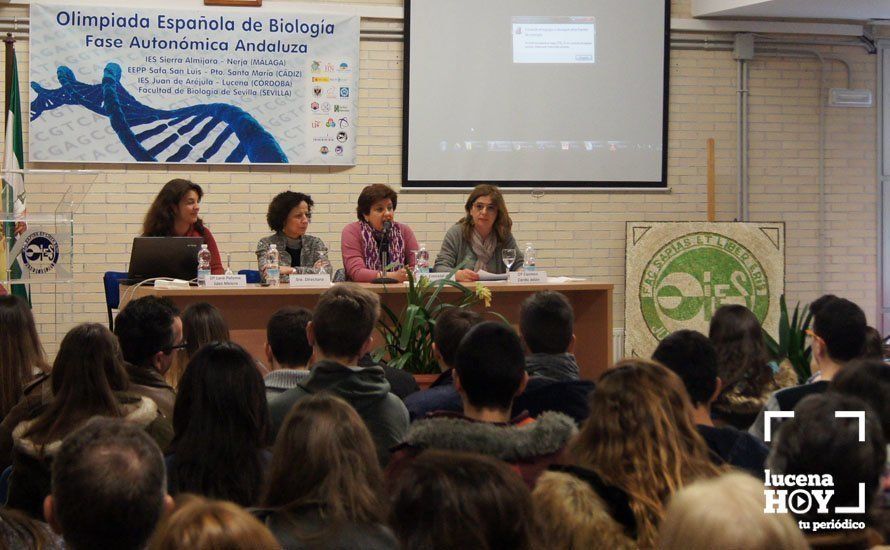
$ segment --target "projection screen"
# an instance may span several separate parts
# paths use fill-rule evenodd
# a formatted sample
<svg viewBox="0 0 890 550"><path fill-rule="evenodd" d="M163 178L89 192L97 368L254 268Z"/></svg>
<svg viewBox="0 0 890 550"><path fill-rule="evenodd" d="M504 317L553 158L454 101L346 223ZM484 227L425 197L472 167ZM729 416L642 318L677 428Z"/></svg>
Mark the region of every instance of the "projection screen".
<svg viewBox="0 0 890 550"><path fill-rule="evenodd" d="M403 185L407 187L463 187L485 182L518 187L666 187L666 154L669 0L643 0L406 0L406 24L403 149Z"/></svg>

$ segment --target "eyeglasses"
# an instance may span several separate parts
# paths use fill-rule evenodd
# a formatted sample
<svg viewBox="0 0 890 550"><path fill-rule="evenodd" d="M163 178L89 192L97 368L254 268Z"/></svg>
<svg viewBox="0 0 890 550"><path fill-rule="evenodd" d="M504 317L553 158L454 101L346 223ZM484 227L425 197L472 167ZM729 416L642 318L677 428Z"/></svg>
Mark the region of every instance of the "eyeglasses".
<svg viewBox="0 0 890 550"><path fill-rule="evenodd" d="M177 345L171 346L167 348L164 349L165 353L170 353L175 350L182 349L186 349L188 345L188 342L184 341L183 342Z"/></svg>
<svg viewBox="0 0 890 550"><path fill-rule="evenodd" d="M488 212L497 213L498 209L497 205L493 204L487 204L477 202L473 204L473 209L477 212L481 213L485 211L490 211Z"/></svg>
<svg viewBox="0 0 890 550"><path fill-rule="evenodd" d="M812 330L810 329L806 329L805 332L806 336L814 340L819 340L824 342L825 341Z"/></svg>

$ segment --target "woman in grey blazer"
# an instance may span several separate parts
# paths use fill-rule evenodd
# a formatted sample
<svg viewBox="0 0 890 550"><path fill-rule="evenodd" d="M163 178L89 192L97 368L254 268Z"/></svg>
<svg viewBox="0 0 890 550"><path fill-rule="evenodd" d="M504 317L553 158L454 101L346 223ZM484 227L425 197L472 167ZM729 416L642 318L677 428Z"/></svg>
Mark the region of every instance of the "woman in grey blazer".
<svg viewBox="0 0 890 550"><path fill-rule="evenodd" d="M502 261L502 251L507 248L516 249L516 259L510 270L514 271L522 267L524 258L511 232L512 222L502 194L497 186L483 184L475 187L467 199L465 206L466 215L447 231L435 262L434 271L447 272L457 267L462 267L455 273L455 279L464 283L479 280L478 270L484 270L490 273L505 273L506 267Z"/></svg>
<svg viewBox="0 0 890 550"><path fill-rule="evenodd" d="M275 233L259 240L256 250L259 270L265 274L266 254L271 244L275 244L279 254L280 275L284 279L295 271L294 266L316 267L323 254L326 258L327 247L320 238L306 234L312 217L311 210L314 204L310 195L286 190L278 195L270 202L266 218L268 225Z"/></svg>

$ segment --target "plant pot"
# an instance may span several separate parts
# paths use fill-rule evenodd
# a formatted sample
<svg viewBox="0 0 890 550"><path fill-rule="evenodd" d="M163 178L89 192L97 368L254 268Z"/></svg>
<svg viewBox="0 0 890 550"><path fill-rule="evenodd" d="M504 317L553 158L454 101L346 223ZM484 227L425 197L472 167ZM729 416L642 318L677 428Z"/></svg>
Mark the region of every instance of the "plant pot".
<svg viewBox="0 0 890 550"><path fill-rule="evenodd" d="M429 388L432 384L439 376L439 374L413 374L414 378L421 390L425 390Z"/></svg>

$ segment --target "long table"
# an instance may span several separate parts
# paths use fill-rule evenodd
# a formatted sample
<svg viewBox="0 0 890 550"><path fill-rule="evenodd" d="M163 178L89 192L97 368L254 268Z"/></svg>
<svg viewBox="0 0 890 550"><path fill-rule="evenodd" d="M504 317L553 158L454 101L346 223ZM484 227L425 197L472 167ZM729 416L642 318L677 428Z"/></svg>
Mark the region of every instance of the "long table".
<svg viewBox="0 0 890 550"><path fill-rule="evenodd" d="M249 284L248 288L236 289L199 288L179 289L159 289L149 286L134 288L121 285L121 308L129 300L148 295L169 297L181 310L192 303L209 302L219 309L229 326L232 339L243 346L255 357L264 360L265 326L272 313L284 306L302 306L312 310L324 288L303 288L286 286L264 287ZM573 282L545 284L511 284L504 282L485 283L492 291L491 310L498 312L518 328L520 303L533 293L544 290L554 290L565 294L574 308L576 341L574 350L584 379L596 380L612 362L612 305L613 285L588 282ZM380 295L382 301L398 313L405 308L407 289L406 285L389 285L361 284ZM444 300L460 298L459 290L446 287L441 294ZM376 330L375 337L382 343Z"/></svg>

